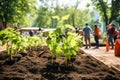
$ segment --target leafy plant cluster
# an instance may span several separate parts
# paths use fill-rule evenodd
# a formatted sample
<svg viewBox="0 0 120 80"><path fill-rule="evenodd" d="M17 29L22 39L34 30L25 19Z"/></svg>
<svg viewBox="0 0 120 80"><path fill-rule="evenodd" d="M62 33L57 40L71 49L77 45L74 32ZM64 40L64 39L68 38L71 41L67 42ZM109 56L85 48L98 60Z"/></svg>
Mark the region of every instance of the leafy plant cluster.
<svg viewBox="0 0 120 80"><path fill-rule="evenodd" d="M76 56L78 52L78 47L82 46L81 36L77 36L79 35L72 31L76 30L74 28L74 27L68 24L64 24L64 21L68 19L69 17L69 15L65 15L67 16L63 16L62 18L57 17L59 16L54 16L54 19L55 17L58 21L58 25L59 25L55 31L51 31L47 33L48 36L48 40L46 41L47 45L50 49L52 53L52 57L55 58L53 57L58 57L58 58L62 56L65 56L65 60L67 64L67 61L71 60L72 55L73 56Z"/></svg>
<svg viewBox="0 0 120 80"><path fill-rule="evenodd" d="M17 53L23 52L27 49L32 50L33 46L35 48L37 48L38 45L46 44L48 46L52 53L52 61L53 63L53 58L56 57L60 58L61 56L65 56L65 60L67 64L68 63L67 61L71 60L72 55L73 56L76 56L78 52L78 47L82 46L81 36L79 36L79 35L75 33L75 29L73 28L74 27L68 24L64 24L64 21L68 19L69 17L69 15L65 15L67 16L64 16L60 18L57 16L52 17L55 18L58 20L58 24L59 26L55 29L57 30L47 32L45 33L48 38L46 40L42 35L30 37L31 36L24 36L20 35L20 32L16 30L15 30L12 28L6 28L6 29L1 31L0 34L0 38L2 42L2 45L8 44L7 46L7 50L6 50L9 55L10 55L10 56L12 60L12 55L19 54Z"/></svg>
<svg viewBox="0 0 120 80"><path fill-rule="evenodd" d="M7 53L7 54L11 56L11 60L12 59L12 55L14 55L18 53L26 51L26 50L28 47L31 51L32 47L33 47L37 46L43 43L44 41L43 37L42 39L36 36L32 37L28 36L24 36L20 35L20 32L15 30L12 28L7 28L3 30L0 32L0 38L2 42L2 45L5 45L7 43L6 49Z"/></svg>

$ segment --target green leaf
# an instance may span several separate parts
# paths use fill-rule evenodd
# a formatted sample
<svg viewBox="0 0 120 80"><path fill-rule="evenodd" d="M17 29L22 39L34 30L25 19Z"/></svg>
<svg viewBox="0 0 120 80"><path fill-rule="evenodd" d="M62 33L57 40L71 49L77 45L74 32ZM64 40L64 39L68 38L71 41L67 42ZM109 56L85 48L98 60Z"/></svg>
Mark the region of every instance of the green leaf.
<svg viewBox="0 0 120 80"><path fill-rule="evenodd" d="M69 20L67 19L71 16L70 15L66 15L62 17L63 22L65 20Z"/></svg>
<svg viewBox="0 0 120 80"><path fill-rule="evenodd" d="M69 24L65 24L65 28L72 29L70 30L75 30L75 28Z"/></svg>
<svg viewBox="0 0 120 80"><path fill-rule="evenodd" d="M59 16L52 16L53 20L54 19L60 20Z"/></svg>

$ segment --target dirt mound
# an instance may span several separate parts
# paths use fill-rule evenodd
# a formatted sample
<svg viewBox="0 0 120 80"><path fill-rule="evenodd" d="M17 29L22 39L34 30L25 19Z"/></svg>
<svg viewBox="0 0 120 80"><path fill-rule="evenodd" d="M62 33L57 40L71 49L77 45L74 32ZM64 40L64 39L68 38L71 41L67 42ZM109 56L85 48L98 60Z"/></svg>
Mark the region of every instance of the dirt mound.
<svg viewBox="0 0 120 80"><path fill-rule="evenodd" d="M52 57L50 52L48 48L44 47L43 49L39 48L36 50L28 51L27 55L24 55L24 58L22 53L21 55L23 56L18 60L14 61L14 63L12 64L8 64L6 63L7 59L4 54L3 56L2 54L3 58L1 56L0 69L0 80L120 80L120 72L115 71L110 68L92 57L92 56L84 54L80 55L76 55L78 56L72 58L72 59L67 66L66 64L65 66L65 62L64 57L62 57L59 59L53 59L54 60L52 64L51 60L52 61Z"/></svg>

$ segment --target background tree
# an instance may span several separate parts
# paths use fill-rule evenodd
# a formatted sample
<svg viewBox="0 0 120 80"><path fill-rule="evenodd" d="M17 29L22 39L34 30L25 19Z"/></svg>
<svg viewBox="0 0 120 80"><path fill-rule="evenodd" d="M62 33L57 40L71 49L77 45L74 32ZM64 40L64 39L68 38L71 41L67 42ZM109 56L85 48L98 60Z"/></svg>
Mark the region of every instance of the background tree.
<svg viewBox="0 0 120 80"><path fill-rule="evenodd" d="M56 23L55 25L57 25L57 21L51 17L54 16L59 16L61 19L61 17L66 15L70 15L68 20L67 20L63 23L67 24L66 23L74 26L74 27L78 26L76 27L80 27L82 28L86 22L89 23L93 22L92 23L96 20L94 20L94 16L93 11L88 10L90 9L82 10L81 10L77 8L79 4L79 1L77 0L76 4L73 6L69 7L66 5L59 6L61 5L59 5L57 0L55 0L54 1L56 1L56 4L53 4L53 1L54 0L43 0L45 1L41 0L41 6L40 4L36 20L34 22L34 26L41 27L49 27L53 26L52 21ZM49 3L48 5L48 1L49 1L50 4L51 2L51 6Z"/></svg>
<svg viewBox="0 0 120 80"><path fill-rule="evenodd" d="M43 27L41 28L51 26L51 22L50 11L49 12L48 8L42 7L40 7L37 14L36 18L32 26Z"/></svg>
<svg viewBox="0 0 120 80"><path fill-rule="evenodd" d="M92 23L95 22L94 15L93 16L93 11L90 11L86 9L87 10L84 10L76 9L74 17L74 26L77 27L82 28L83 27L85 23L89 23L92 27ZM70 8L67 8L62 11L62 12L66 14L63 15L68 14L70 14L70 16L67 22L66 20L66 23L73 25L73 15L74 7Z"/></svg>
<svg viewBox="0 0 120 80"><path fill-rule="evenodd" d="M34 13L36 11L32 11L35 10L35 0L0 0L0 22L2 22L4 26L5 29L7 26L7 24L18 24L16 25L23 23L25 21L25 17L27 13L32 13L30 12Z"/></svg>
<svg viewBox="0 0 120 80"><path fill-rule="evenodd" d="M114 20L116 20L120 13L120 1L118 0L91 0L95 6L95 7L99 12L102 17L102 20L106 22L105 23L106 25L110 23Z"/></svg>
<svg viewBox="0 0 120 80"><path fill-rule="evenodd" d="M120 13L119 16L118 16L116 21L119 23L119 28L120 26Z"/></svg>
<svg viewBox="0 0 120 80"><path fill-rule="evenodd" d="M54 0L39 0L39 5L40 5L38 9L38 11L36 15L36 19L34 21L32 26L40 27L44 28L42 27L50 27L52 23L52 14L55 7L53 7L53 1L56 1ZM51 3L51 4L50 5L50 3Z"/></svg>

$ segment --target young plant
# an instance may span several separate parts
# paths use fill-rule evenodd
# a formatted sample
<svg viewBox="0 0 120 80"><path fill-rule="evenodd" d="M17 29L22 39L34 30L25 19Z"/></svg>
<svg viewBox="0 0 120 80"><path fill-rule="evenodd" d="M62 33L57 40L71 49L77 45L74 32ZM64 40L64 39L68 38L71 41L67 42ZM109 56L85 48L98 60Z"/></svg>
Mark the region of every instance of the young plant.
<svg viewBox="0 0 120 80"><path fill-rule="evenodd" d="M51 51L52 53L52 64L53 62L53 58L58 56L59 58L60 54L61 56L62 50L60 45L61 39L60 40L61 31L58 27L55 31L52 31L48 32L48 37L47 42L46 40L47 45Z"/></svg>
<svg viewBox="0 0 120 80"><path fill-rule="evenodd" d="M72 55L73 56L76 56L78 51L78 46L79 48L82 44L81 37L77 37L79 36L77 34L72 32L74 29L75 31L74 27L68 24L64 24L64 20L67 20L69 17L69 15L67 15L61 18L61 19L55 16L55 17L59 19L58 24L58 28L57 26L56 30L48 32L47 46L48 46L52 53L52 58L55 57L59 57L63 55L65 56L66 65L68 63L67 61L71 60ZM52 61L53 63L53 58Z"/></svg>
<svg viewBox="0 0 120 80"><path fill-rule="evenodd" d="M26 36L22 36L20 37L19 37L15 45L14 44L14 48L16 52L16 53L23 52L25 52L29 45L28 44L28 38Z"/></svg>
<svg viewBox="0 0 120 80"><path fill-rule="evenodd" d="M67 61L70 61L71 59L71 57L76 56L78 52L78 47L81 46L82 42L81 44L80 38L79 36L79 41L77 41L78 38L77 37L78 35L76 33L68 32L68 34L66 38L63 38L63 42L62 49L64 54L66 58L66 60L65 60L67 65L68 62ZM79 46L79 44L80 44L80 45Z"/></svg>
<svg viewBox="0 0 120 80"><path fill-rule="evenodd" d="M43 41L43 37L41 40L40 38L36 36L32 37L28 36L21 36L19 31L17 31L12 28L6 28L6 29L1 31L0 34L0 38L2 42L2 45L6 45L4 44L8 43L8 46L6 48L7 54L10 55L10 59L12 59L12 55L16 54L20 52L23 52L29 47L31 50L33 46L34 47L36 48L39 44L40 45L45 42L45 39L43 43L42 39Z"/></svg>
<svg viewBox="0 0 120 80"><path fill-rule="evenodd" d="M15 52L14 47L15 46L17 41L18 41L20 36L20 32L16 31L12 28L6 28L6 29L1 31L0 34L0 38L2 42L2 45L5 45L7 43L8 44L6 48L7 48L7 52L9 56L10 55L11 60L12 59L12 55L15 53L14 50Z"/></svg>

